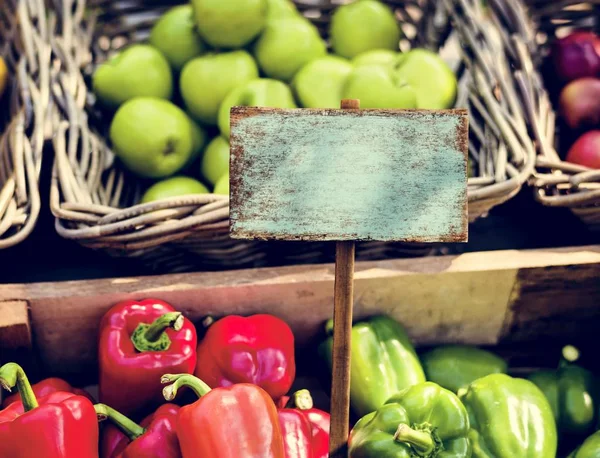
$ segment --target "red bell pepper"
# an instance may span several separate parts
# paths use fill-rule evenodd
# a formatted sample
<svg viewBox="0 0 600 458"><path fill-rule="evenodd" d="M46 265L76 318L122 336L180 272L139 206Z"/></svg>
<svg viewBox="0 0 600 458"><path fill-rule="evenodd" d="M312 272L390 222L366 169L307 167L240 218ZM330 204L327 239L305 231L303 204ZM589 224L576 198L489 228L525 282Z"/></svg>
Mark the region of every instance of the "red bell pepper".
<svg viewBox="0 0 600 458"><path fill-rule="evenodd" d="M281 431L283 437L285 453L285 458L314 458L314 454L312 442L312 427L305 415L298 410L288 408L278 409L278 415Z"/></svg>
<svg viewBox="0 0 600 458"><path fill-rule="evenodd" d="M308 390L298 390L291 399L287 396L282 397L278 403L279 409L279 418L286 450L286 458L328 458L329 452L330 414L313 407L313 400ZM305 428L306 423L310 428L307 436Z"/></svg>
<svg viewBox="0 0 600 458"><path fill-rule="evenodd" d="M0 368L0 385L9 391L16 386L21 397L21 402L14 402L0 412L0 457L15 458L98 458L98 442L99 430L94 407L91 401L85 397L59 391L37 399L27 378L21 367L14 363L8 363Z"/></svg>
<svg viewBox="0 0 600 458"><path fill-rule="evenodd" d="M89 393L82 389L72 387L68 382L60 378L47 378L31 386L36 397L39 398L58 391L68 392L86 397L93 402L93 399ZM6 397L3 401L2 405L3 409L13 402L21 400L18 393L17 393Z"/></svg>
<svg viewBox="0 0 600 458"><path fill-rule="evenodd" d="M159 407L156 412L146 417L139 425L113 409L103 404L97 404L95 408L100 420L108 419L112 422L106 425L102 434L100 446L100 458L182 458L176 431L176 423L179 406L172 404L165 404Z"/></svg>
<svg viewBox="0 0 600 458"><path fill-rule="evenodd" d="M198 346L198 364L195 371L195 375L213 388L230 386L239 383L250 383L260 386L276 400L285 395L291 387L295 377L294 338L292 331L284 321L272 315L261 314L248 317L232 315L220 319L209 327L204 338Z"/></svg>
<svg viewBox="0 0 600 458"><path fill-rule="evenodd" d="M194 325L179 312L175 311L171 305L157 299L147 299L140 302L134 301L127 301L116 304L104 316L100 325L99 348L99 400L126 415L142 414L162 403L160 379L165 372L193 373L196 362L196 353L197 337Z"/></svg>
<svg viewBox="0 0 600 458"><path fill-rule="evenodd" d="M237 384L230 387L212 389L198 378L184 374L173 375L167 374L162 378L163 383L172 383L164 388L163 393L166 400L170 401L174 399L179 389L188 386L200 399L180 409L177 421L177 432L183 457L192 458L285 458L284 447L275 404L268 394L260 387L250 384Z"/></svg>

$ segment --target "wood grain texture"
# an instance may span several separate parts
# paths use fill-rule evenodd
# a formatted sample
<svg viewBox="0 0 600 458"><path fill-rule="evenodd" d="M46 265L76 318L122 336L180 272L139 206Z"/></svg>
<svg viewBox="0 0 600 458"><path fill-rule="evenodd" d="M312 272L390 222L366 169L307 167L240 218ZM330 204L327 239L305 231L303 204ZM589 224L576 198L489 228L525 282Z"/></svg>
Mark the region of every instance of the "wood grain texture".
<svg viewBox="0 0 600 458"><path fill-rule="evenodd" d="M235 107L231 109L230 170L231 190L230 213L230 229L232 238L270 240L367 240L433 242L461 242L467 240L467 170L468 120L466 111L292 109Z"/></svg>
<svg viewBox="0 0 600 458"><path fill-rule="evenodd" d="M544 338L559 340L564 343L566 338L595 339L600 325L599 295L600 245L571 248L482 252L451 256L364 262L356 262L354 278L354 320L384 312L405 324L411 337L418 346L446 343L462 343L487 345L516 343L520 346ZM96 340L100 317L116 302L127 299L157 298L170 302L198 324L205 315L272 313L290 323L300 347L312 342L322 331L324 322L332 317L335 270L332 264L216 272L50 283L0 285L0 302L17 301L14 306L24 311L22 302L29 303L31 328L41 364L64 376L86 370L92 378L96 372ZM0 355L8 340L0 329Z"/></svg>
<svg viewBox="0 0 600 458"><path fill-rule="evenodd" d="M337 242L336 247L335 280L334 285L334 309L333 316L334 324L332 362L332 386L331 395L330 458L343 458L347 456L347 442L349 434L350 403L351 341L351 335L353 319L353 305L355 250L355 242Z"/></svg>
<svg viewBox="0 0 600 458"><path fill-rule="evenodd" d="M28 312L28 303L23 300L13 300L11 301L0 301L0 349L7 350L28 349L32 347L32 341L31 330Z"/></svg>

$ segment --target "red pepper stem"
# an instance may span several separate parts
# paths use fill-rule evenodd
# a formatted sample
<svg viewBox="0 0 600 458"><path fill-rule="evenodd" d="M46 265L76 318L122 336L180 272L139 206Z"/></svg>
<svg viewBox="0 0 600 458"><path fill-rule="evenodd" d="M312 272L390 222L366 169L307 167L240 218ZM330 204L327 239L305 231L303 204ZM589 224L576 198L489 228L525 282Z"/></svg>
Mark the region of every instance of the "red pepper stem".
<svg viewBox="0 0 600 458"><path fill-rule="evenodd" d="M308 410L312 409L314 405L312 397L310 393L307 389L302 389L295 392L292 397L293 399L293 403L295 407L301 410Z"/></svg>
<svg viewBox="0 0 600 458"><path fill-rule="evenodd" d="M0 385L5 389L10 392L12 388L16 386L18 390L23 406L25 412L35 409L39 406L36 397L29 381L22 367L15 363L8 363L0 367Z"/></svg>
<svg viewBox="0 0 600 458"><path fill-rule="evenodd" d="M169 327L178 332L184 324L184 318L181 312L169 312L159 317L152 324L142 323L139 324L132 334L131 339L135 347L139 352L154 351L165 351L170 347L171 341L169 337L165 332Z"/></svg>
<svg viewBox="0 0 600 458"><path fill-rule="evenodd" d="M179 389L183 387L189 387L199 398L211 391L211 388L204 382L198 378L188 374L166 374L161 377L161 383L163 384L172 383L163 388L163 396L168 401L172 401L176 396Z"/></svg>
<svg viewBox="0 0 600 458"><path fill-rule="evenodd" d="M108 419L114 424L132 441L138 438L145 433L145 429L124 415L110 407L104 404L96 404L94 407L99 420L102 421Z"/></svg>
<svg viewBox="0 0 600 458"><path fill-rule="evenodd" d="M406 424L400 424L394 436L394 440L409 445L421 456L429 456L435 449L435 443L430 433L423 431L419 431L412 428Z"/></svg>

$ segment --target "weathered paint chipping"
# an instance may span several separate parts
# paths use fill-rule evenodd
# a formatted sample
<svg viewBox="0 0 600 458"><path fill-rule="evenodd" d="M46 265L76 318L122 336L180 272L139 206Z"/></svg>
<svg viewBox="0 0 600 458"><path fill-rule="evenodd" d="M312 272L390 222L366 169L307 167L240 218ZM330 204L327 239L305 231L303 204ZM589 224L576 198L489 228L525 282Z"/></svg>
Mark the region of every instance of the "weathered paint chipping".
<svg viewBox="0 0 600 458"><path fill-rule="evenodd" d="M231 118L231 202L230 206L231 236L235 238L293 240L362 240L403 241L467 241L467 235L467 113L463 110L432 111L404 110L286 110L263 108L233 107Z"/></svg>

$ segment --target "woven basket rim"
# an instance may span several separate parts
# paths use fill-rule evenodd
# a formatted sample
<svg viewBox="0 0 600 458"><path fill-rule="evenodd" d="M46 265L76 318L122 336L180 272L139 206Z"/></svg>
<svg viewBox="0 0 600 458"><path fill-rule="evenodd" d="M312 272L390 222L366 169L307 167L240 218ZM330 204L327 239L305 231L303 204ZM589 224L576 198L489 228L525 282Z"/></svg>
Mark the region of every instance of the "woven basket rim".
<svg viewBox="0 0 600 458"><path fill-rule="evenodd" d="M584 221L597 211L600 218L600 171L579 165L567 162L560 158L554 147L556 132L553 126L545 131L547 135L538 135L538 151L536 159L536 168L529 182L533 189L535 199L543 205L551 207L565 207L574 210L583 210L580 214L586 214ZM543 62L545 54L554 41L570 29L597 29L600 16L600 1L563 0L556 2L545 0L527 0L527 5L539 31L539 45L534 56L538 67ZM548 107L549 112L546 117L540 116L530 121L535 127L547 123L555 124L557 117L552 107ZM546 104L548 99L547 94L536 93L537 99L532 103L539 103L542 98ZM595 17L597 22L589 20Z"/></svg>

